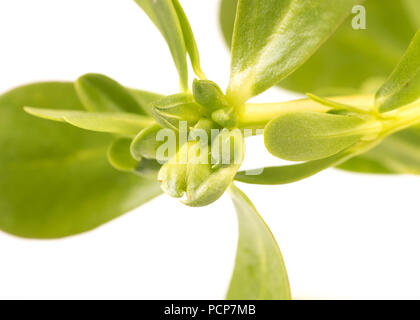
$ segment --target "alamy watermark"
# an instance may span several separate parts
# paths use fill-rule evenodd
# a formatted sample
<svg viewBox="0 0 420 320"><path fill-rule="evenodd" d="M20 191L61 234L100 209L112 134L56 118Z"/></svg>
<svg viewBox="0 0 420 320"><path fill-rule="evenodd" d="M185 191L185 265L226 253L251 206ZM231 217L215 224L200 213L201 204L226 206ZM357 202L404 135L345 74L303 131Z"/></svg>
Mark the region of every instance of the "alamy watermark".
<svg viewBox="0 0 420 320"><path fill-rule="evenodd" d="M352 28L356 30L365 30L367 27L366 8L362 5L357 5L352 8L352 13L356 15L352 18Z"/></svg>

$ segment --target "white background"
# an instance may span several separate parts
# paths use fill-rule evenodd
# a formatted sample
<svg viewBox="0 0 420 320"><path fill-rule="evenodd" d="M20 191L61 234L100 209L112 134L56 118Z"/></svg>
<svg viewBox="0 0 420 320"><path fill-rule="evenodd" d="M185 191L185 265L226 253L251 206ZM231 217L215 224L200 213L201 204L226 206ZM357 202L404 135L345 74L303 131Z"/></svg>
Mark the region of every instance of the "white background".
<svg viewBox="0 0 420 320"><path fill-rule="evenodd" d="M227 195L211 206L200 209L191 209L166 196L162 196L136 210L89 233L61 240L49 241L24 240L0 233L0 298L114 298L223 299L233 266L237 235L236 216ZM293 295L296 299L385 298L420 298L420 221L419 202L420 178L412 176L387 177L351 174L335 170L328 170L309 179L290 185L271 187L239 185L250 197L276 236L287 264ZM128 86L169 94L177 92L177 76L164 41L142 11L130 0L1 0L0 8L0 92L21 84L39 80L72 80L87 72L103 72ZM195 32L202 58L202 65L208 77L225 87L229 76L229 53L223 42L218 25L218 0L182 0L183 5ZM247 167L279 163L265 151L261 140L255 139L248 144ZM274 89L259 97L255 101L281 101L298 96Z"/></svg>

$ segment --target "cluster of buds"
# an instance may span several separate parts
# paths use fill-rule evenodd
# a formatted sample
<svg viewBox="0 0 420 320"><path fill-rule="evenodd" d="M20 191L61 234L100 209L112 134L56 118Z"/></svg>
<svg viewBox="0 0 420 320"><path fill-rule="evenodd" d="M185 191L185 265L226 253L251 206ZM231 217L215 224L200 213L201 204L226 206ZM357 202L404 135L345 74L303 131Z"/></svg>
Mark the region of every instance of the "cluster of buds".
<svg viewBox="0 0 420 320"><path fill-rule="evenodd" d="M182 198L182 202L190 206L205 206L215 201L222 195L232 182L243 160L244 154L244 138L240 129L236 128L237 122L236 113L233 107L229 106L223 93L215 83L207 80L195 80L193 86L193 94L184 93L168 96L152 104L151 112L157 123L141 131L134 140L131 146L132 155L138 160L145 159L156 161L162 165L158 173L158 179L164 192L173 197Z"/></svg>

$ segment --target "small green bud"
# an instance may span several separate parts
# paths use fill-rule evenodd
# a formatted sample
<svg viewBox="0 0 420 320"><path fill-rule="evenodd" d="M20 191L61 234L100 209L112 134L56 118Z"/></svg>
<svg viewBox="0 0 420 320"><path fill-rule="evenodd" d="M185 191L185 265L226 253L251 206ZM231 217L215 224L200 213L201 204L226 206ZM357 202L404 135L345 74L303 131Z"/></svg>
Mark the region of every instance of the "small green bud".
<svg viewBox="0 0 420 320"><path fill-rule="evenodd" d="M162 143L161 141L158 141L156 137L159 131L162 130L162 127L158 125L153 125L146 128L141 131L134 139L131 144L130 149L132 155L135 159L139 160L143 158L154 159L156 158L156 151Z"/></svg>
<svg viewBox="0 0 420 320"><path fill-rule="evenodd" d="M227 108L219 109L217 110L212 113L211 117L213 121L214 121L222 127L227 128L233 128L237 126L238 118L237 114L234 108L232 107L225 107Z"/></svg>
<svg viewBox="0 0 420 320"><path fill-rule="evenodd" d="M179 198L183 196L186 189L186 177L187 165L185 164L167 162L163 165L159 171L158 176L158 180L161 184L161 188L164 192L172 197Z"/></svg>
<svg viewBox="0 0 420 320"><path fill-rule="evenodd" d="M195 102L193 96L189 94L184 94L182 93L169 96L152 103L152 114L156 121L163 126L174 130L178 130L180 121L186 121L188 127L194 126L202 117L207 115L207 110Z"/></svg>
<svg viewBox="0 0 420 320"><path fill-rule="evenodd" d="M199 207L208 205L214 202L220 198L231 184L240 165L234 165L232 166L218 169L213 172L209 165L207 168L203 167L196 168L197 172L194 177L191 178L191 185L187 185L187 199L182 201L186 205L194 207Z"/></svg>
<svg viewBox="0 0 420 320"><path fill-rule="evenodd" d="M212 141L211 150L211 155L213 160L214 168L224 167L242 163L244 156L245 150L244 139L242 134L239 129L227 130L229 129L223 129L216 138Z"/></svg>
<svg viewBox="0 0 420 320"><path fill-rule="evenodd" d="M187 199L193 199L197 190L209 177L213 172L209 160L205 163L189 163L187 167L187 185L186 189Z"/></svg>
<svg viewBox="0 0 420 320"><path fill-rule="evenodd" d="M212 111L223 108L228 107L229 105L222 91L217 84L211 81L207 80L194 80L193 85L193 94L196 101L201 105Z"/></svg>
<svg viewBox="0 0 420 320"><path fill-rule="evenodd" d="M195 164L188 163L187 178L187 190L186 188L187 199L183 200L184 204L195 207L205 206L215 201L220 198L232 182L243 160L244 154L244 141L242 133L238 128L231 131L225 129L212 141L211 154L215 151L221 160L219 164L214 165L214 160L212 156L209 157L210 162ZM191 157L191 149L190 151L190 159Z"/></svg>
<svg viewBox="0 0 420 320"><path fill-rule="evenodd" d="M106 76L99 74L85 74L75 81L75 88L78 96L84 106L88 111L95 112L122 112L139 113L146 116L147 114L138 103L132 94L120 84L114 80Z"/></svg>
<svg viewBox="0 0 420 320"><path fill-rule="evenodd" d="M209 119L203 118L197 122L197 124L190 130L189 135L190 139L195 141L199 138L201 142L209 144L211 141L212 133L212 129L218 128L218 125ZM204 132L207 137L206 141L202 141L202 137Z"/></svg>
<svg viewBox="0 0 420 320"><path fill-rule="evenodd" d="M183 145L179 150L168 162L163 165L159 171L158 176L158 180L161 184L161 189L167 194L173 197L178 198L182 197L186 190L187 169L188 153L189 148L191 144L190 142Z"/></svg>

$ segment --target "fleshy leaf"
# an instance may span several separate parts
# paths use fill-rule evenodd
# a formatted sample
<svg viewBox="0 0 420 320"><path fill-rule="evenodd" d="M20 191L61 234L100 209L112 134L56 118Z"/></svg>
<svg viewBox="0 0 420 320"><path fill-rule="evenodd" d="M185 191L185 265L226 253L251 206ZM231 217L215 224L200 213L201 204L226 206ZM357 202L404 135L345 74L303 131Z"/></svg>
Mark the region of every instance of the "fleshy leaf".
<svg viewBox="0 0 420 320"><path fill-rule="evenodd" d="M276 185L292 183L309 177L327 168L337 165L345 160L348 156L348 152L344 151L327 158L291 165L271 167L267 167L253 170L251 173L244 171L237 173L235 180L242 182L251 184L270 185ZM258 175L254 173L258 171Z"/></svg>
<svg viewBox="0 0 420 320"><path fill-rule="evenodd" d="M153 102L163 98L165 96L163 95L147 91L135 89L128 89L133 96L145 112L150 115L151 114L150 105Z"/></svg>
<svg viewBox="0 0 420 320"><path fill-rule="evenodd" d="M405 7L413 25L418 28L420 28L420 2L417 0L401 0L402 3Z"/></svg>
<svg viewBox="0 0 420 320"><path fill-rule="evenodd" d="M180 23L183 34L184 39L186 48L191 61L192 66L195 73L200 79L206 79L206 77L201 69L200 58L197 46L192 29L190 25L187 17L183 9L178 0L172 0L175 9Z"/></svg>
<svg viewBox="0 0 420 320"><path fill-rule="evenodd" d="M150 159L156 159L157 154L157 150L163 142L157 140L157 135L160 130L162 130L162 127L156 124L142 130L138 134L133 140L130 147L132 156L136 159L140 160L144 157Z"/></svg>
<svg viewBox="0 0 420 320"><path fill-rule="evenodd" d="M16 88L0 97L0 146L2 151L0 155L0 230L19 236L34 238L54 238L72 235L90 230L131 210L161 193L156 182L131 174L119 172L110 166L106 158L106 152L113 138L108 135L86 132L76 128L32 117L23 111L23 106L30 105L40 108L54 108L58 106L73 110L84 110L71 83L38 83Z"/></svg>
<svg viewBox="0 0 420 320"><path fill-rule="evenodd" d="M152 103L151 106L152 107L151 112L156 121L164 127L170 128L174 130L178 130L180 125L180 121L187 121L187 128L195 125L202 117L208 113L206 109L200 105L196 103L192 95L181 93L168 96Z"/></svg>
<svg viewBox="0 0 420 320"><path fill-rule="evenodd" d="M154 121L148 117L142 116L136 114L122 113L106 113L66 110L42 109L30 107L25 107L25 111L32 115L46 119L61 122L66 122L70 124L83 129L92 131L112 133L130 136L134 136L142 129L154 123Z"/></svg>
<svg viewBox="0 0 420 320"><path fill-rule="evenodd" d="M386 112L408 104L415 101L420 98L420 30L413 39L408 49L393 72L390 77L379 90L376 95L376 105L380 112Z"/></svg>
<svg viewBox="0 0 420 320"><path fill-rule="evenodd" d="M182 29L179 19L172 0L135 0L136 3L142 8L159 30L166 41L168 45L180 77L180 83L182 91L188 91L188 68L186 56L187 52Z"/></svg>
<svg viewBox="0 0 420 320"><path fill-rule="evenodd" d="M360 93L375 93L391 72L403 54L415 32L420 26L420 10L416 10L420 4L418 0L369 0L362 3L366 10L367 28L363 30L355 30L351 24L357 14L352 14L344 21L336 32L303 65L279 84L281 87L302 93L309 92L324 96L345 95ZM220 18L222 29L226 41L230 48L233 31L237 0L223 0L220 11Z"/></svg>
<svg viewBox="0 0 420 320"><path fill-rule="evenodd" d="M131 155L130 150L131 139L125 138L116 138L110 146L108 150L108 159L112 166L116 169L122 171L131 171L135 169L138 163Z"/></svg>
<svg viewBox="0 0 420 320"><path fill-rule="evenodd" d="M396 133L388 137L380 144L371 150L356 157L351 159L338 167L341 169L362 173L399 174L420 174L420 127L416 126Z"/></svg>
<svg viewBox="0 0 420 320"><path fill-rule="evenodd" d="M130 91L114 80L101 74L86 74L78 79L75 83L76 91L82 103L88 111L95 112L122 112L137 113L147 115L143 108L133 96Z"/></svg>
<svg viewBox="0 0 420 320"><path fill-rule="evenodd" d="M291 294L287 272L279 247L272 233L254 206L245 194L232 184L229 190L237 213L239 226L239 236L235 267L227 296L227 300L291 300Z"/></svg>
<svg viewBox="0 0 420 320"><path fill-rule="evenodd" d="M268 123L264 132L265 144L269 152L275 156L286 160L297 161L301 161L316 160L329 157L349 147L357 142L366 132L364 128L365 121L358 117L309 112L298 112L284 115L277 118Z"/></svg>
<svg viewBox="0 0 420 320"><path fill-rule="evenodd" d="M232 103L240 105L250 98L264 91L279 82L303 64L336 29L340 24L351 12L352 7L356 4L363 2L363 0L312 0L309 6L306 1L294 0L239 0L235 24L232 46L232 55L231 78L227 93L229 99Z"/></svg>

